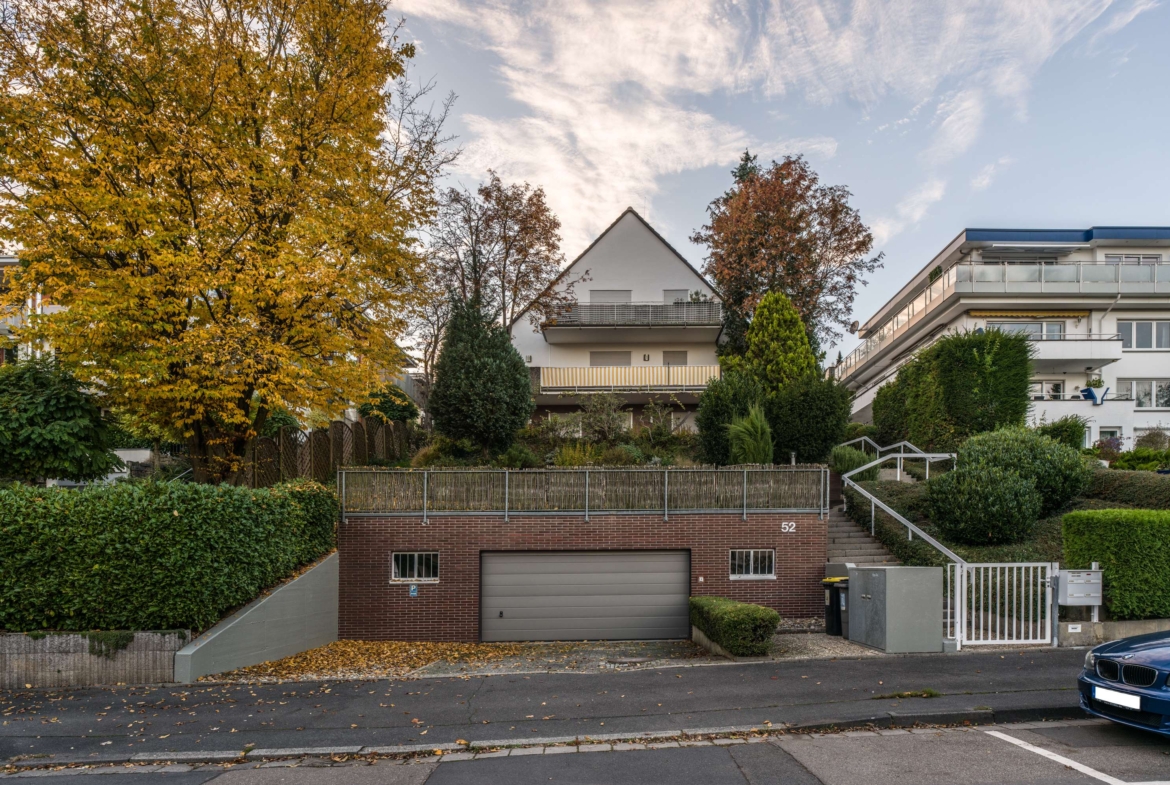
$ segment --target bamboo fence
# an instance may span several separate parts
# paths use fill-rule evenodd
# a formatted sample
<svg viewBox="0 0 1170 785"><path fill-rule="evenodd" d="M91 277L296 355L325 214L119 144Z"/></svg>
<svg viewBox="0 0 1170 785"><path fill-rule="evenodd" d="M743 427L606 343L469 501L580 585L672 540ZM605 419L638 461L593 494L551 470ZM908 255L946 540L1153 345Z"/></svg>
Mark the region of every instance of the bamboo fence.
<svg viewBox="0 0 1170 785"><path fill-rule="evenodd" d="M527 470L383 470L349 467L338 471L338 487L345 514L434 515L473 513L513 515L544 513L618 513L714 511L828 513L829 470L817 464L764 468L641 469L619 468Z"/></svg>

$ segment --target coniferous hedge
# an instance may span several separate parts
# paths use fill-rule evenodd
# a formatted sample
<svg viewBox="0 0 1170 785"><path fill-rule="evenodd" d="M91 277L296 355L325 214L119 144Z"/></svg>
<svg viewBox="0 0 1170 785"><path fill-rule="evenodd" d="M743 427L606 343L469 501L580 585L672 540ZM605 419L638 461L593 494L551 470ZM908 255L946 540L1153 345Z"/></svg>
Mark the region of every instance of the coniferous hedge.
<svg viewBox="0 0 1170 785"><path fill-rule="evenodd" d="M119 483L74 490L20 486L0 488L0 629L15 631L41 630L120 630L205 629L230 611L333 548L339 503L331 490L316 483L301 481L268 489L177 483Z"/></svg>
<svg viewBox="0 0 1170 785"><path fill-rule="evenodd" d="M1118 619L1170 618L1170 511L1158 510L1120 509L1116 510L1087 510L1068 513L1063 518L1063 542L1065 566L1072 569L1086 569L1095 561L1103 568L1105 602L1112 616Z"/></svg>
<svg viewBox="0 0 1170 785"><path fill-rule="evenodd" d="M1025 335L989 330L981 333L970 332L947 336L922 351L899 369L896 379L878 391L874 404L874 422L882 436L883 445L906 439L924 449L951 451L972 435L1007 426L1023 426L1030 404L1031 357L1033 348Z"/></svg>

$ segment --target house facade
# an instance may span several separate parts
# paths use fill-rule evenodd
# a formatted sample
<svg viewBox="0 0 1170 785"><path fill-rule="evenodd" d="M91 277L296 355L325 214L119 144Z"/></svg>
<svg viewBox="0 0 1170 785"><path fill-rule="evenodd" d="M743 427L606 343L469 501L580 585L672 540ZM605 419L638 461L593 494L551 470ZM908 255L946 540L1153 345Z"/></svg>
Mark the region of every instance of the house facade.
<svg viewBox="0 0 1170 785"><path fill-rule="evenodd" d="M512 342L530 369L538 418L579 410L581 396L599 392L619 393L629 406L632 427L637 424L643 405L653 400L677 402L681 427L691 427L699 395L711 379L721 376L715 350L722 326L722 306L713 288L693 266L665 241L633 208L626 209L552 284L563 292L571 281L578 281L571 291L576 302L534 327L526 311L509 326Z"/></svg>
<svg viewBox="0 0 1170 785"><path fill-rule="evenodd" d="M965 229L857 331L864 342L832 370L833 375L854 391L853 420L872 423L872 404L877 389L895 377L899 366L943 335L989 328L1026 333L1035 343L1030 420L1033 425L1075 413L1090 421L1086 441L1119 436L1127 448L1147 430L1160 427L1170 430L1170 227L1096 227L1085 230Z"/></svg>

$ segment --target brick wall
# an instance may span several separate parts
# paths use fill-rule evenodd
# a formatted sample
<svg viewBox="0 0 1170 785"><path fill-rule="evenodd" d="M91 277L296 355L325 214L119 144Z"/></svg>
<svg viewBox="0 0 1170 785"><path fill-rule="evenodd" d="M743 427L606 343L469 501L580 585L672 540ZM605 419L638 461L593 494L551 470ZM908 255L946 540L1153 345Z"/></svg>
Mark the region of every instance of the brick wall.
<svg viewBox="0 0 1170 785"><path fill-rule="evenodd" d="M506 522L501 515L432 517L425 526L420 517L350 517L339 529L340 577L339 631L341 639L475 641L479 640L480 553L488 551L683 549L691 553L691 594L713 594L768 606L789 617L810 617L823 615L822 579L827 546L827 525L814 514L749 514L746 522L738 513L679 513L664 522L661 515L592 515L587 523L582 516L517 516ZM410 598L408 584L391 583L391 553L395 551L438 551L440 555L440 582L418 584L418 597ZM728 550L738 548L775 548L777 580L733 581L728 578ZM784 531L783 523L795 523L794 531Z"/></svg>

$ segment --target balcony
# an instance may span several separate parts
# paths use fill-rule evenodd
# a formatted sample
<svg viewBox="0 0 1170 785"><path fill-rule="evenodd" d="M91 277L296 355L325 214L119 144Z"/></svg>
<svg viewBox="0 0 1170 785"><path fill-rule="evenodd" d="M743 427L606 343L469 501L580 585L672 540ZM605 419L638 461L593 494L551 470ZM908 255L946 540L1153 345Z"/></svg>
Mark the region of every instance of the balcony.
<svg viewBox="0 0 1170 785"><path fill-rule="evenodd" d="M704 342L716 340L722 325L723 311L721 303L716 301L703 302L605 303L575 304L562 310L553 318L541 325L547 343L640 342L648 340L665 341Z"/></svg>
<svg viewBox="0 0 1170 785"><path fill-rule="evenodd" d="M721 378L720 365L692 366L675 365L669 366L546 367L539 368L539 393L638 392L699 392L706 388L710 380Z"/></svg>
<svg viewBox="0 0 1170 785"><path fill-rule="evenodd" d="M1031 263L1007 262L965 262L954 265L925 287L900 310L896 312L878 327L869 331L864 342L859 346L834 369L833 374L838 380L847 381L868 376L868 371L858 376L868 361L891 344L908 330L955 295L973 294L1021 294L1037 300L1071 295L1170 294L1170 264L1089 262Z"/></svg>
<svg viewBox="0 0 1170 785"><path fill-rule="evenodd" d="M1057 337L1048 336L1043 340L1034 341L1033 370L1035 374L1068 373L1083 373L1087 371L1096 371L1104 366L1122 360L1122 342L1119 334L1064 334Z"/></svg>

